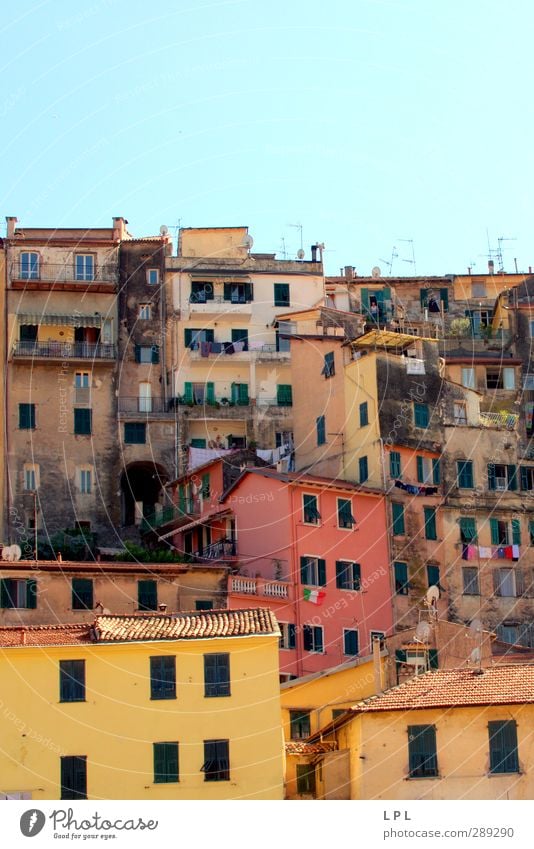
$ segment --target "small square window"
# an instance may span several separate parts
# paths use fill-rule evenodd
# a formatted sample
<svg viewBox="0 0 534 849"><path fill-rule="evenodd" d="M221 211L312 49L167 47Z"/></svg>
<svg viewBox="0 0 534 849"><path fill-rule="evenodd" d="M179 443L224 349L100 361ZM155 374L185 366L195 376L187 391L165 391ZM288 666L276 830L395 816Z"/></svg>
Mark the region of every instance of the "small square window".
<svg viewBox="0 0 534 849"><path fill-rule="evenodd" d="M300 740L305 739L311 735L311 712L308 710L289 710L290 726L290 740Z"/></svg>
<svg viewBox="0 0 534 849"><path fill-rule="evenodd" d="M74 408L74 435L91 435L92 429L92 413L91 409L83 408Z"/></svg>
<svg viewBox="0 0 534 849"><path fill-rule="evenodd" d="M146 423L142 422L128 422L124 424L124 444L146 444Z"/></svg>
<svg viewBox="0 0 534 849"><path fill-rule="evenodd" d="M429 424L430 418L429 412L429 408L427 404L423 403L414 402L414 423L416 427L427 428Z"/></svg>
<svg viewBox="0 0 534 849"><path fill-rule="evenodd" d="M359 637L358 630L350 629L343 629L343 654L349 656L356 656L359 651Z"/></svg>
<svg viewBox="0 0 534 849"><path fill-rule="evenodd" d="M19 429L35 429L35 404L24 403L19 405Z"/></svg>
<svg viewBox="0 0 534 849"><path fill-rule="evenodd" d="M150 268L146 270L147 280L147 284L155 286L159 284L159 268Z"/></svg>
<svg viewBox="0 0 534 849"><path fill-rule="evenodd" d="M151 320L151 304L139 304L138 315L139 320Z"/></svg>

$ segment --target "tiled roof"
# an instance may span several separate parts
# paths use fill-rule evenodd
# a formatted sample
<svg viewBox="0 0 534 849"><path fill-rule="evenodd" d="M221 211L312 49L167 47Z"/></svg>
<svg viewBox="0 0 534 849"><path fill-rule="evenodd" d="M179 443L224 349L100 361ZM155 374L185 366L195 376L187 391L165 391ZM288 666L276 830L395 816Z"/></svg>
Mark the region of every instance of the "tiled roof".
<svg viewBox="0 0 534 849"><path fill-rule="evenodd" d="M255 608L242 610L218 610L176 614L176 615L118 616L100 616L94 621L98 642L113 642L137 640L159 640L189 639L279 634L278 624L274 615L269 609Z"/></svg>
<svg viewBox="0 0 534 849"><path fill-rule="evenodd" d="M238 479L229 486L221 496L220 501L223 502L234 489L236 489L249 474L257 475L272 479L278 480L289 485L314 486L320 486L325 489L340 490L347 490L355 493L366 494L370 494L376 497L380 497L380 493L364 485L356 484L343 480L319 475L295 472L279 472L268 467L250 467L245 469Z"/></svg>
<svg viewBox="0 0 534 849"><path fill-rule="evenodd" d="M74 645L83 643L167 640L199 639L263 635L279 635L277 620L269 609L256 608L244 610L221 610L179 613L172 615L149 614L136 616L104 615L95 617L94 623L39 626L22 626L0 627L0 647Z"/></svg>
<svg viewBox="0 0 534 849"><path fill-rule="evenodd" d="M463 669L430 671L389 690L382 694L356 704L352 707L353 712L404 711L431 708L476 706L506 704L534 703L534 664L523 664L507 664L484 668L481 673L476 669Z"/></svg>
<svg viewBox="0 0 534 849"><path fill-rule="evenodd" d="M335 751L337 750L337 741L330 741L318 743L310 743L302 741L292 741L285 744L285 750L287 755L302 755L317 754Z"/></svg>

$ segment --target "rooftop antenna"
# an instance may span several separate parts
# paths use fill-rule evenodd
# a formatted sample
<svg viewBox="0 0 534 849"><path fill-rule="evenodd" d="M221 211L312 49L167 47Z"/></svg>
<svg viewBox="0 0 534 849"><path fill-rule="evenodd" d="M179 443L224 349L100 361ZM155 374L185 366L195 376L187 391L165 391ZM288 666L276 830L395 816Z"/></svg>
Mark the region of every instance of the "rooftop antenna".
<svg viewBox="0 0 534 849"><path fill-rule="evenodd" d="M295 224L289 224L288 226L298 229L300 233L300 247L297 253L297 259L303 259L305 254L304 255L303 242L303 226L300 222Z"/></svg>
<svg viewBox="0 0 534 849"><path fill-rule="evenodd" d="M392 260L388 261L384 259L380 259L380 261L384 263L388 268L389 272L389 276L392 276L392 271L393 263L395 258L398 257L398 253L396 247L397 246L393 246L391 255L391 259Z"/></svg>
<svg viewBox="0 0 534 849"><path fill-rule="evenodd" d="M281 236L281 251L283 259L286 260L287 258L286 244L284 236Z"/></svg>
<svg viewBox="0 0 534 849"><path fill-rule="evenodd" d="M415 277L417 273L416 270L416 263L414 247L414 239L398 239L398 241L408 243L411 247L412 259L402 259L403 262L409 263L413 265L414 275Z"/></svg>
<svg viewBox="0 0 534 849"><path fill-rule="evenodd" d="M513 241L517 240L516 237L498 237L497 241L498 245L498 248L496 253L496 257L498 261L498 270L500 273L504 273L503 250L502 243L505 241ZM517 265L516 268L517 271Z"/></svg>

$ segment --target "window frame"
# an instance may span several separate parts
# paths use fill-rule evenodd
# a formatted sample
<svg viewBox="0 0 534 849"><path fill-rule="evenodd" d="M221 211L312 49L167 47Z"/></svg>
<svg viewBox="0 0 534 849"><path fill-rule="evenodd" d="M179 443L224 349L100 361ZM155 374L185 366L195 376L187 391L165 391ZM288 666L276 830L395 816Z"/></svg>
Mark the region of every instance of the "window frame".
<svg viewBox="0 0 534 849"><path fill-rule="evenodd" d="M40 279L40 274L41 258L39 253L35 251L21 251L19 255L19 279L24 280L36 280ZM24 259L26 257L30 258L26 263ZM27 271L23 270L25 265L27 265Z"/></svg>
<svg viewBox="0 0 534 849"><path fill-rule="evenodd" d="M302 520L304 524L317 527L321 524L321 515L319 511L319 496L313 493L302 493ZM315 503L314 506L305 503L307 499L313 499ZM307 510L308 512L308 516L315 515L315 518L307 518Z"/></svg>
<svg viewBox="0 0 534 849"><path fill-rule="evenodd" d="M74 255L74 279L77 281L86 282L95 281L96 259L95 253L84 253L76 252ZM81 263L77 262L82 259ZM90 266L89 270L86 266Z"/></svg>
<svg viewBox="0 0 534 849"><path fill-rule="evenodd" d="M153 783L158 784L179 783L179 741L166 742L153 742ZM160 769L163 765L164 770Z"/></svg>
<svg viewBox="0 0 534 849"><path fill-rule="evenodd" d="M322 373L327 380L335 375L335 352L331 351L324 354L324 363Z"/></svg>
<svg viewBox="0 0 534 849"><path fill-rule="evenodd" d="M23 469L23 491L36 492L40 489L40 468L39 464L31 464L25 463Z"/></svg>
<svg viewBox="0 0 534 849"><path fill-rule="evenodd" d="M149 657L150 693L150 701L160 701L175 700L177 696L176 669L176 656L168 654L161 654Z"/></svg>
<svg viewBox="0 0 534 849"><path fill-rule="evenodd" d="M137 319L141 321L148 321L152 320L152 305L149 303L138 303L138 310Z"/></svg>
<svg viewBox="0 0 534 849"><path fill-rule="evenodd" d="M307 709L296 709L289 709L289 718L290 740L304 740L311 735L311 710Z"/></svg>
<svg viewBox="0 0 534 849"><path fill-rule="evenodd" d="M19 430L36 430L36 407L35 403L19 403Z"/></svg>
<svg viewBox="0 0 534 849"><path fill-rule="evenodd" d="M347 628L343 628L343 652L344 656L349 657L355 657L359 655L360 650L359 633L359 629ZM356 651L347 651L347 635L353 635L352 638L355 639Z"/></svg>
<svg viewBox="0 0 534 849"><path fill-rule="evenodd" d="M316 438L317 446L320 446L326 444L326 420L324 414L316 418Z"/></svg>
<svg viewBox="0 0 534 849"><path fill-rule="evenodd" d="M87 756L75 755L77 756L60 756L60 800L87 799ZM68 775L68 771L79 776L83 774L83 778L80 789L75 789L75 781L71 781L72 787L67 783ZM81 768L83 764L83 771Z"/></svg>
<svg viewBox="0 0 534 849"><path fill-rule="evenodd" d="M155 286L159 285L160 277L160 269L156 267L150 267L146 269L146 281L147 285L151 286ZM155 280L150 279L155 275Z"/></svg>
<svg viewBox="0 0 534 849"><path fill-rule="evenodd" d="M474 566L464 566L462 569L462 594L472 596L480 596L480 577L478 567Z"/></svg>
<svg viewBox="0 0 534 849"><path fill-rule="evenodd" d="M337 527L340 530L345 530L352 531L357 523L352 511L353 507L352 498L336 497L336 505Z"/></svg>
<svg viewBox="0 0 534 849"><path fill-rule="evenodd" d="M318 626L306 624L302 625L303 639L303 647L305 651L309 651L310 653L321 654L325 654L324 643L324 630L323 626Z"/></svg>
<svg viewBox="0 0 534 849"><path fill-rule="evenodd" d="M326 586L327 582L326 575L326 560L314 555L304 555L300 557L300 581L303 586L310 586L317 587ZM311 578L311 581L305 578Z"/></svg>
<svg viewBox="0 0 534 849"><path fill-rule="evenodd" d="M230 764L229 739L212 739L210 740L204 740L204 762L201 768L201 772L204 772L204 781L209 782L230 781ZM212 764L216 764L216 769L208 769Z"/></svg>
<svg viewBox="0 0 534 849"><path fill-rule="evenodd" d="M421 778L425 779L439 777L438 766L437 751L436 728L432 723L427 725L412 725L408 726L408 774L409 779ZM426 737L426 743L431 742L428 751L428 755L424 750L424 743ZM419 745L413 745L418 742L419 740Z"/></svg>
<svg viewBox="0 0 534 849"><path fill-rule="evenodd" d="M296 627L295 623L283 622L278 621L281 633L279 640L279 646L280 650L292 650L296 649Z"/></svg>
<svg viewBox="0 0 534 849"><path fill-rule="evenodd" d="M125 445L127 444L131 445L146 444L147 430L147 422L124 422L123 441ZM140 438L132 438L134 435ZM134 432L133 428L137 428ZM127 438L127 433L130 436Z"/></svg>
<svg viewBox="0 0 534 849"><path fill-rule="evenodd" d="M517 722L513 719L507 720L498 720L488 721L489 751L489 773L497 775L518 773L520 772L518 748L517 729ZM496 755L505 751L503 738L505 729L509 736L513 737L513 747L508 749L501 759L496 763ZM497 748L494 742L497 737L501 748ZM508 765L511 768L497 768Z"/></svg>
<svg viewBox="0 0 534 849"><path fill-rule="evenodd" d="M273 285L273 291L274 307L291 307L290 298L290 283L276 283L276 281ZM280 294L284 291L285 295Z"/></svg>
<svg viewBox="0 0 534 849"><path fill-rule="evenodd" d="M428 403L413 401L413 417L414 427L422 429L427 429L429 426L431 417ZM424 424L420 423L423 419L426 423Z"/></svg>
<svg viewBox="0 0 534 849"><path fill-rule="evenodd" d="M337 560L335 564L336 570L336 589L345 590L356 592L361 591L361 564L355 561L341 560Z"/></svg>
<svg viewBox="0 0 534 849"><path fill-rule="evenodd" d="M211 652L203 655L204 665L204 698L231 697L231 689L230 653L226 652ZM209 681L210 675L219 680Z"/></svg>
<svg viewBox="0 0 534 849"><path fill-rule="evenodd" d="M92 409L85 407L74 407L73 412L74 421L73 422L73 431L76 436L92 436Z"/></svg>
<svg viewBox="0 0 534 849"><path fill-rule="evenodd" d="M86 661L82 659L74 660L59 660L59 703L86 702Z"/></svg>

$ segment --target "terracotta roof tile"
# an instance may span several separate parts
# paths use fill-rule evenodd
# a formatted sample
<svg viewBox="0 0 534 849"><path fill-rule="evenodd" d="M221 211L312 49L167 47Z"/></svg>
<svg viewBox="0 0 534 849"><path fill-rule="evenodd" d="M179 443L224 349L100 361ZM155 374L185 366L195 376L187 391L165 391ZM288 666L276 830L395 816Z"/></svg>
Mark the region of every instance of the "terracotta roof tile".
<svg viewBox="0 0 534 849"><path fill-rule="evenodd" d="M351 708L355 712L402 711L433 708L486 705L534 703L534 664L507 664L484 668L481 673L476 669L439 670L425 673L370 699L358 703Z"/></svg>
<svg viewBox="0 0 534 849"><path fill-rule="evenodd" d="M317 754L335 751L337 750L337 741L329 741L318 743L310 743L302 741L292 741L285 744L285 750L287 755L298 755Z"/></svg>
<svg viewBox="0 0 534 849"><path fill-rule="evenodd" d="M93 642L91 635L91 624L85 623L83 624L66 624L42 626L16 626L0 628L0 647L43 646L87 644Z"/></svg>
<svg viewBox="0 0 534 849"><path fill-rule="evenodd" d="M269 634L279 634L279 628L274 614L268 609L257 608L241 610L220 610L184 613L173 615L113 616L98 616L94 622L99 642L108 642L138 640L156 640L191 639Z"/></svg>

